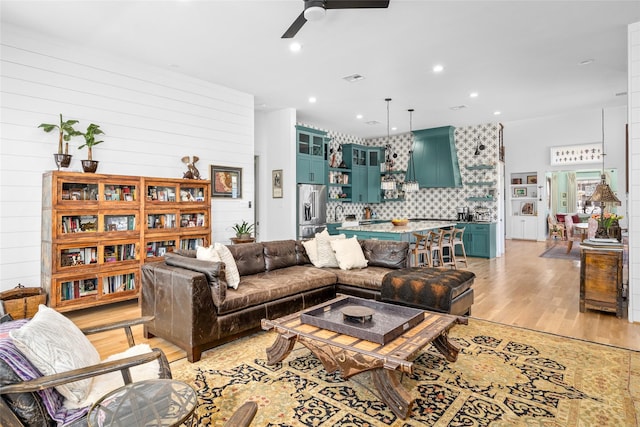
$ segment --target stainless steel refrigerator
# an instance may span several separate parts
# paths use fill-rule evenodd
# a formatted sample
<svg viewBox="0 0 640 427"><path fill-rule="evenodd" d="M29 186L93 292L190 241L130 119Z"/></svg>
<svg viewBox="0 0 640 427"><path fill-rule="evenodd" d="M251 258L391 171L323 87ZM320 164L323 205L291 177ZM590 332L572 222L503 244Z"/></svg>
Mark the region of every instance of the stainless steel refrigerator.
<svg viewBox="0 0 640 427"><path fill-rule="evenodd" d="M298 239L314 238L315 233L323 231L326 227L327 185L303 184L298 184L298 205L297 209L298 223Z"/></svg>

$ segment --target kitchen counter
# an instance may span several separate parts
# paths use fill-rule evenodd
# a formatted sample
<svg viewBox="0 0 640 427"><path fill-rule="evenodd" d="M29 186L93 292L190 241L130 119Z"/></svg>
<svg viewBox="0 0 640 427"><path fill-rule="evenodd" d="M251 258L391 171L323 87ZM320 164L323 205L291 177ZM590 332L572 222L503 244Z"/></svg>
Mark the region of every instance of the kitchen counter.
<svg viewBox="0 0 640 427"><path fill-rule="evenodd" d="M412 241L412 233L422 233L426 231L447 227L453 227L457 225L457 222L449 221L410 221L406 226L395 226L390 222L386 222L346 227L337 227L337 230L348 238L355 236L359 239L378 239L383 240Z"/></svg>

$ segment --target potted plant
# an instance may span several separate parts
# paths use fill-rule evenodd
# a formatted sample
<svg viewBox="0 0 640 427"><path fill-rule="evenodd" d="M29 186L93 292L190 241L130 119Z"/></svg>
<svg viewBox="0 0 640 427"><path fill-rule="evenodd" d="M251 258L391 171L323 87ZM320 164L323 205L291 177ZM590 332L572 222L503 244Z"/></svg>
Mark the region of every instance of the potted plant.
<svg viewBox="0 0 640 427"><path fill-rule="evenodd" d="M60 114L60 124L53 124L43 123L38 126L48 133L57 128L59 132L58 151L54 156L58 169L61 167L68 167L72 156L68 152L68 141L72 138L70 137L81 135L81 132L75 130L73 126L79 122L76 120L63 120L62 114ZM63 140L66 141L63 154Z"/></svg>
<svg viewBox="0 0 640 427"><path fill-rule="evenodd" d="M85 143L78 147L80 150L86 146L88 150L88 157L86 160L82 160L82 164L84 172L90 172L92 173L96 171L99 162L92 159L92 150L93 146L97 145L103 142L102 140L96 141L96 135L104 134L104 132L100 129L98 124L91 123L87 128L86 133L80 133L85 139Z"/></svg>
<svg viewBox="0 0 640 427"><path fill-rule="evenodd" d="M239 224L235 224L232 228L236 233L236 237L239 239L250 239L251 237L251 233L253 230L254 225L250 224L243 220L243 222Z"/></svg>

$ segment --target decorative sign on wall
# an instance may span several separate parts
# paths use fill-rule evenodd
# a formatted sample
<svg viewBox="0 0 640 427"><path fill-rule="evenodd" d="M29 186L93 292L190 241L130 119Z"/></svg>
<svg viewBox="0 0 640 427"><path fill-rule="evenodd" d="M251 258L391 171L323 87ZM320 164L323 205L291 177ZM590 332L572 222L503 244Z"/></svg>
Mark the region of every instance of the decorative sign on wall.
<svg viewBox="0 0 640 427"><path fill-rule="evenodd" d="M550 152L551 165L583 164L590 163L598 163L602 162L602 143L590 143L592 144L573 145L569 146L551 147Z"/></svg>

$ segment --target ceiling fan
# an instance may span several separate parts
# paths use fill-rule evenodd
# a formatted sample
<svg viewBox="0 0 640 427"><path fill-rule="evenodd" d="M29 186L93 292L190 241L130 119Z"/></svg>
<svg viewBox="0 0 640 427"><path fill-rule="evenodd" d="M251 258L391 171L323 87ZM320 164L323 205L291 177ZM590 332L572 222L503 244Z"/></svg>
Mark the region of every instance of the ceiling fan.
<svg viewBox="0 0 640 427"><path fill-rule="evenodd" d="M302 27L306 21L320 20L328 9L344 9L367 8L387 8L389 4L389 0L304 0L304 10L297 18L282 36L281 38L293 38Z"/></svg>

